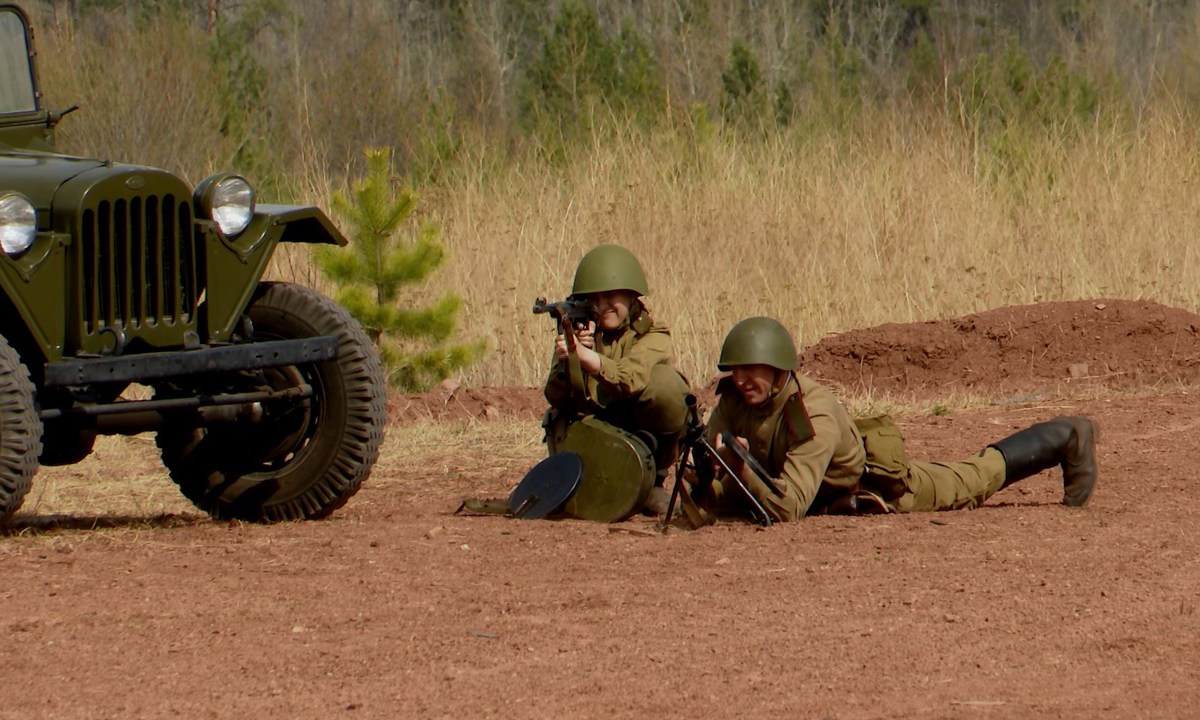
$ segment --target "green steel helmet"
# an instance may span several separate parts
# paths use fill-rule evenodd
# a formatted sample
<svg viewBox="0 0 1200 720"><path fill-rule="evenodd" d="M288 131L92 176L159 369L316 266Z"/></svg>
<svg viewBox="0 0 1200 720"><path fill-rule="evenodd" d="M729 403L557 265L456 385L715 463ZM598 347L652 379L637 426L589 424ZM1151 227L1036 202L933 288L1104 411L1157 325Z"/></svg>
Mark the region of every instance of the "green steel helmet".
<svg viewBox="0 0 1200 720"><path fill-rule="evenodd" d="M723 343L718 363L719 371L730 371L734 366L763 364L785 371L795 370L798 365L797 351L792 336L780 322L768 317L753 317L738 322L728 333Z"/></svg>
<svg viewBox="0 0 1200 720"><path fill-rule="evenodd" d="M642 268L635 256L628 249L615 245L609 244L596 247L586 253L577 266L572 291L572 295L577 295L618 290L630 290L640 295L648 295L648 285Z"/></svg>

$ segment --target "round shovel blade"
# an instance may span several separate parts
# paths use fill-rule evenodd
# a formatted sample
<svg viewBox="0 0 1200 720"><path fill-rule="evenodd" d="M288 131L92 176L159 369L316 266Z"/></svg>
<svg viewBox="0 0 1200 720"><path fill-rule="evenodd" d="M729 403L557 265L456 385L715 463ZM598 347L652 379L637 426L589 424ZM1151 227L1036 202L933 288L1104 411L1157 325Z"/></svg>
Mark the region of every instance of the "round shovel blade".
<svg viewBox="0 0 1200 720"><path fill-rule="evenodd" d="M577 453L563 452L549 457L543 460L530 470L510 495L509 503L511 512L515 517L525 519L536 519L543 518L562 507L578 486L583 473L582 459Z"/></svg>

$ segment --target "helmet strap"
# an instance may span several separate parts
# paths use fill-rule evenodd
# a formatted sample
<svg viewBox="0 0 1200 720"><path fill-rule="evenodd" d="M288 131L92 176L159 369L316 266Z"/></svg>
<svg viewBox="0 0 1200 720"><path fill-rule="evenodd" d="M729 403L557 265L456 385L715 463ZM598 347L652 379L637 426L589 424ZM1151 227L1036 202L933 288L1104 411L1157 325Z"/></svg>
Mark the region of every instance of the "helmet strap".
<svg viewBox="0 0 1200 720"><path fill-rule="evenodd" d="M773 400L786 387L787 379L792 376L792 372L776 369L777 373L770 392L768 399Z"/></svg>

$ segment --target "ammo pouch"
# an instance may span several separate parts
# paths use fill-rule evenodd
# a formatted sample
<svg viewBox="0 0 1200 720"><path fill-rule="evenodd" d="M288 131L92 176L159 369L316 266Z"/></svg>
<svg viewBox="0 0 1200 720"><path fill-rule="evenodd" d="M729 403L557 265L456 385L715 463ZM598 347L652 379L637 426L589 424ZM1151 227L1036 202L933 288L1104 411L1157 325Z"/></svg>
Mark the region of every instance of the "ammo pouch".
<svg viewBox="0 0 1200 720"><path fill-rule="evenodd" d="M866 460L862 482L864 488L876 493L889 503L893 502L910 490L908 483L909 466L900 430L891 417L885 414L866 418L855 418L854 422L863 438Z"/></svg>

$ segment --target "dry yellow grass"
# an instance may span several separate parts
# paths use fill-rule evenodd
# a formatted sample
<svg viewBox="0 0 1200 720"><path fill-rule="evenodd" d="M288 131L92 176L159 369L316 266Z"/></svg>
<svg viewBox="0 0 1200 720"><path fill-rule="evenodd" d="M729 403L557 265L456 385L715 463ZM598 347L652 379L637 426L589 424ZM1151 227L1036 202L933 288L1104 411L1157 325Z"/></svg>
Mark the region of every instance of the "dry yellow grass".
<svg viewBox="0 0 1200 720"><path fill-rule="evenodd" d="M81 462L73 465L40 469L20 510L11 524L19 528L40 523L53 523L58 516L72 516L72 527L87 528L89 519L99 526L152 524L166 516L200 517L204 516L178 490L161 464L153 435L131 437L98 437L94 453Z"/></svg>
<svg viewBox="0 0 1200 720"><path fill-rule="evenodd" d="M739 142L722 136L690 144L678 135L634 135L601 144L561 168L527 160L496 170L466 167L423 201L425 210L442 224L450 258L428 292L458 291L467 301L461 326L467 336L487 338L494 351L464 376L470 384L536 384L545 370L551 346L551 325L529 313L535 295L567 295L575 264L585 251L598 243L617 242L635 251L647 269L655 314L673 327L679 367L697 382L711 376L721 340L734 321L755 314L775 315L791 328L801 345L811 344L827 333L856 327L948 317L1011 304L1095 297L1145 298L1188 308L1200 307L1200 268L1194 234L1199 205L1195 133L1174 117L1145 118L1136 135L1096 128L1069 146L1047 140L1028 149L1035 160L1020 175L995 177L987 154L945 120L925 124L881 114L859 140L789 137L761 142Z"/></svg>
<svg viewBox="0 0 1200 720"><path fill-rule="evenodd" d="M175 522L207 517L182 495L162 466L152 433L136 437L99 437L93 454L76 465L40 469L22 507L11 524L20 530L53 524L68 515L71 527L87 528L90 518L99 527L151 525L169 516ZM391 425L370 483L371 487L400 483L411 496L420 496L451 483L493 491L496 478L506 474L518 478L545 455L541 429L537 422L509 420L489 421L426 421ZM355 503L371 502L369 491L354 499ZM480 448L486 450L487 463L478 462ZM461 458L472 457L468 465Z"/></svg>

